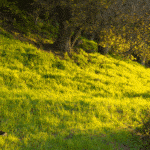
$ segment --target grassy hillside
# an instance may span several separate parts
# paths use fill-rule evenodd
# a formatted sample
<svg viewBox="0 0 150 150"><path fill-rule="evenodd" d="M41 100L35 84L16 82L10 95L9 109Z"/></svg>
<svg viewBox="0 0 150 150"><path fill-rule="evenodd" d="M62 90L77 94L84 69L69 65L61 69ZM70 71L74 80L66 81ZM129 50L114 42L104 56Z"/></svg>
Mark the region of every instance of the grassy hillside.
<svg viewBox="0 0 150 150"><path fill-rule="evenodd" d="M0 130L7 132L9 136L5 137L0 136L0 147L4 150L15 150L28 149L45 150L49 149L56 150L102 150L138 150L148 143L143 143L139 135L137 135L136 129L142 127L143 123L147 119L146 115L150 109L150 69L147 69L135 62L115 58L109 55L105 56L95 53L87 53L82 49L78 49L78 53L74 53L71 59L64 53L64 59L61 59L52 53L41 50L26 42L21 42L3 33L0 36L0 110L1 126Z"/></svg>

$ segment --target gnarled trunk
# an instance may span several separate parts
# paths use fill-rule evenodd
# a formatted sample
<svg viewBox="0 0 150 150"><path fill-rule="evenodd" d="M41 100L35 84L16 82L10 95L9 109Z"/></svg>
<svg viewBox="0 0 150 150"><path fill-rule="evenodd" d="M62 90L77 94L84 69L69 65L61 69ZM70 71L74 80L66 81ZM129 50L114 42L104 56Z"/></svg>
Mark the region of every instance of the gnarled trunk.
<svg viewBox="0 0 150 150"><path fill-rule="evenodd" d="M68 33L60 35L54 43L54 47L58 50L65 52L71 53L72 49L71 42L71 35L69 33L67 34ZM67 30L66 32L68 32Z"/></svg>
<svg viewBox="0 0 150 150"><path fill-rule="evenodd" d="M71 45L71 35L73 31L73 29L67 25L67 22L65 22L61 24L59 28L59 34L55 42L54 43L54 47L59 50L66 52L71 53L72 48Z"/></svg>
<svg viewBox="0 0 150 150"><path fill-rule="evenodd" d="M54 47L59 50L64 52L68 52L68 54L71 54L73 48L76 41L80 35L81 34L81 30L80 29L78 30L74 30L74 28L70 27L67 22L63 22L65 23L60 24L59 30L59 34L55 42L54 43ZM73 31L75 31L74 34L75 35L72 35Z"/></svg>
<svg viewBox="0 0 150 150"><path fill-rule="evenodd" d="M81 34L82 29L79 27L78 26L74 32L74 34L71 39L72 45L72 47L74 47L78 39L78 38Z"/></svg>

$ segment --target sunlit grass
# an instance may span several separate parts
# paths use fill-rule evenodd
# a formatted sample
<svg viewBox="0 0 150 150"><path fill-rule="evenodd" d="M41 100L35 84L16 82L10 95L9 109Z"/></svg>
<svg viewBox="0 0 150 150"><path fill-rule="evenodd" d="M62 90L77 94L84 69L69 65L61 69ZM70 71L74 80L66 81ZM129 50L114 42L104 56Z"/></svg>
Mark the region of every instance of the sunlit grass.
<svg viewBox="0 0 150 150"><path fill-rule="evenodd" d="M66 149L93 150L98 150L125 149L125 148L138 150L143 145L139 137L132 133L131 131L142 125L142 120L144 119L146 110L150 109L149 95L150 87L150 70L132 61L124 61L108 56L104 56L97 53L86 53L80 48L80 54L74 54L71 60L65 53L65 60L62 60L50 53L42 51L27 43L22 43L18 40L10 39L0 35L1 40L0 43L0 106L1 130L2 130L8 133L8 137L0 137L0 147L5 150L20 149L55 149L62 150Z"/></svg>

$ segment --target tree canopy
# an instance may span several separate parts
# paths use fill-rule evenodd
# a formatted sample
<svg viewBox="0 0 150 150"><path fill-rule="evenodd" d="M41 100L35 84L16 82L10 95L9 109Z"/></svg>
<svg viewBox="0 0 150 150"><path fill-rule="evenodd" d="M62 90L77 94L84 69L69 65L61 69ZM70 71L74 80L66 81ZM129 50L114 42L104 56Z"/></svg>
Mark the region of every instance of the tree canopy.
<svg viewBox="0 0 150 150"><path fill-rule="evenodd" d="M2 0L1 8L5 8L5 13L7 8L7 13L13 10L13 13L20 14L14 9L8 9L9 5L14 5L29 16L32 16L34 24L36 25L39 18L46 21L51 20L59 26L57 38L54 43L54 47L62 51L66 52L71 53L77 39L81 36L81 32L83 31L87 33L96 33L98 37L98 45L104 42L106 43L102 45L108 45L115 48L116 52L130 54L136 53L141 57L143 61L149 57L150 60L149 52L150 40L149 34L150 8L150 3L146 0L141 1L137 0L122 0L124 1L116 0L69 0L29 0L25 1L13 0Z"/></svg>

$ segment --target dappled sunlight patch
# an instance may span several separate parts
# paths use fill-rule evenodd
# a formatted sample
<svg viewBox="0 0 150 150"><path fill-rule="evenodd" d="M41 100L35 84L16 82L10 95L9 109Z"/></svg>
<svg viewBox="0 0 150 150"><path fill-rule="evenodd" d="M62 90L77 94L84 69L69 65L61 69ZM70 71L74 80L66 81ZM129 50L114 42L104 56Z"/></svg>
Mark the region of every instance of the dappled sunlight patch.
<svg viewBox="0 0 150 150"><path fill-rule="evenodd" d="M25 85L23 84L21 79L19 77L19 71L18 70L4 69L6 70L2 70L0 71L0 75L3 76L3 80L5 85L12 88L19 88Z"/></svg>
<svg viewBox="0 0 150 150"><path fill-rule="evenodd" d="M4 137L0 136L0 147L3 147L5 145L5 141Z"/></svg>
<svg viewBox="0 0 150 150"><path fill-rule="evenodd" d="M19 141L18 137L11 135L8 136L8 141L12 142L13 143L18 143Z"/></svg>

